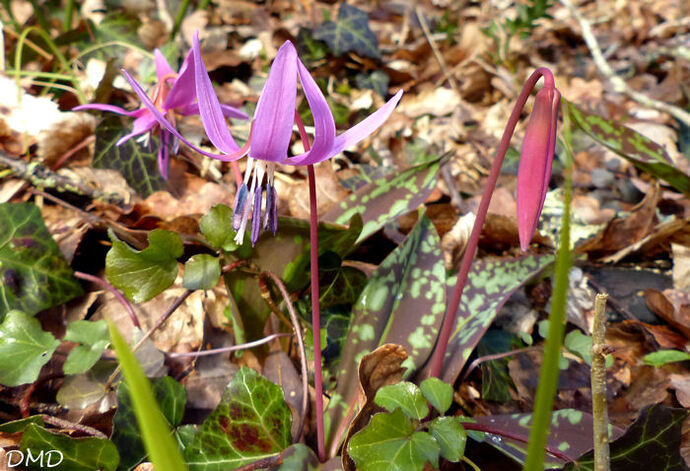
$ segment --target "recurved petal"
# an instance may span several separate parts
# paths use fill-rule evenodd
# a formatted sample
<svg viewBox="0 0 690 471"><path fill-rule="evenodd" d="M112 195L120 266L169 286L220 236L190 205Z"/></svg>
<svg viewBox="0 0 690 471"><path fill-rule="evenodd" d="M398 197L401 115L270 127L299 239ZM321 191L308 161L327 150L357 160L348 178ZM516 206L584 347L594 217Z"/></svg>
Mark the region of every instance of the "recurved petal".
<svg viewBox="0 0 690 471"><path fill-rule="evenodd" d="M228 117L246 120L249 119L248 115L240 110L231 106L227 105L221 104L221 109L225 117ZM198 103L192 103L176 111L183 116L194 115L199 114L199 108Z"/></svg>
<svg viewBox="0 0 690 471"><path fill-rule="evenodd" d="M542 88L536 95L534 105L522 144L517 182L517 208L518 230L521 248L527 250L535 232L548 188L550 177L554 150L557 115L557 105L560 95L553 89Z"/></svg>
<svg viewBox="0 0 690 471"><path fill-rule="evenodd" d="M166 110L181 108L195 101L196 97L195 81L194 77L193 50L190 49L182 65L163 106Z"/></svg>
<svg viewBox="0 0 690 471"><path fill-rule="evenodd" d="M279 50L273 62L267 79L257 105L254 117L255 126L250 149L250 156L254 158L269 161L281 162L286 159L288 147L291 139L294 119L297 79L297 53L292 43L286 41Z"/></svg>
<svg viewBox="0 0 690 471"><path fill-rule="evenodd" d="M130 133L120 138L116 143L116 145L120 145L133 137L143 134L151 130L155 125L157 121L153 115L149 113L147 113L142 116L134 120L132 130Z"/></svg>
<svg viewBox="0 0 690 471"><path fill-rule="evenodd" d="M112 112L115 113L132 117L136 117L141 116L146 109L142 108L135 110L129 111L117 106L106 104L102 104L97 103L93 104L89 104L81 105L74 107L71 111L95 110Z"/></svg>
<svg viewBox="0 0 690 471"><path fill-rule="evenodd" d="M154 58L156 70L158 81L160 83L167 77L175 73L172 68L160 50L156 48L154 51Z"/></svg>
<svg viewBox="0 0 690 471"><path fill-rule="evenodd" d="M323 94L304 64L297 57L297 67L302 87L308 102L310 110L313 116L315 133L314 134L314 140L309 151L293 157L288 160L289 164L293 161L300 161L302 165L310 164L322 161L333 156L332 150L335 138L335 124L333 115Z"/></svg>
<svg viewBox="0 0 690 471"><path fill-rule="evenodd" d="M199 106L199 112L205 129L209 139L213 145L221 151L227 154L231 154L237 151L238 147L230 133L220 104L216 95L202 59L198 36L198 32L196 32L193 39L194 75L196 86L196 93Z"/></svg>

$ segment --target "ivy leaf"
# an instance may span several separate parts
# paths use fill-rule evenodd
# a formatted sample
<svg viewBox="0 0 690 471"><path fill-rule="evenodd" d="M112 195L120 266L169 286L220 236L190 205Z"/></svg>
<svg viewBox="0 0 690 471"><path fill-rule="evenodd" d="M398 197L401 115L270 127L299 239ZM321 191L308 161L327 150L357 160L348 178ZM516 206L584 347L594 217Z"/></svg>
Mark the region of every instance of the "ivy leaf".
<svg viewBox="0 0 690 471"><path fill-rule="evenodd" d="M385 98L387 93L390 79L383 71L377 70L367 75L361 73L356 76L356 83L358 88L363 89L369 89L373 90L381 96Z"/></svg>
<svg viewBox="0 0 690 471"><path fill-rule="evenodd" d="M439 444L441 452L441 456L452 462L458 462L463 457L467 438L467 434L458 417L438 417L429 424L429 431Z"/></svg>
<svg viewBox="0 0 690 471"><path fill-rule="evenodd" d="M647 137L627 127L592 113L586 112L576 107L573 103L563 100L575 124L596 141L626 159L641 170L667 182L671 186L683 193L690 194L690 176L675 167L664 148Z"/></svg>
<svg viewBox="0 0 690 471"><path fill-rule="evenodd" d="M130 187L144 198L155 192L166 188L166 182L160 174L157 158L159 142L154 136L148 144L141 144L135 139L131 139L118 146L116 142L131 130L123 126L123 118L116 116L111 116L104 119L95 129L96 142L92 166L96 168L111 169L119 171L125 179Z"/></svg>
<svg viewBox="0 0 690 471"><path fill-rule="evenodd" d="M210 244L217 249L222 249L226 251L234 251L239 247L234 241L234 236L235 232L232 227L233 210L224 204L219 204L212 207L209 212L202 217L200 223L200 228L201 232Z"/></svg>
<svg viewBox="0 0 690 471"><path fill-rule="evenodd" d="M347 52L353 51L361 55L377 59L380 58L380 52L378 48L378 42L376 37L369 27L368 20L368 15L363 11L342 1L338 11L338 17L336 22L328 21L319 26L314 32L314 37L327 43L330 49L337 55L342 55Z"/></svg>
<svg viewBox="0 0 690 471"><path fill-rule="evenodd" d="M178 272L177 258L181 256L183 252L182 240L178 234L166 230L156 229L149 233L149 246L141 251L136 251L118 239L113 232L109 230L109 236L113 245L106 256L106 275L108 279L114 286L122 291L131 300L137 303L149 300L169 287L174 281Z"/></svg>
<svg viewBox="0 0 690 471"><path fill-rule="evenodd" d="M421 206L435 188L442 157L403 171L394 173L378 179L362 187L344 201L334 206L324 215L324 219L342 224L346 223L354 214L361 213L364 226L356 242L360 242L400 216L416 209Z"/></svg>
<svg viewBox="0 0 690 471"><path fill-rule="evenodd" d="M64 373L70 375L82 373L92 368L110 342L107 323L103 320L97 321L88 321L82 320L69 323L63 340L75 342L80 344L71 350L63 366Z"/></svg>
<svg viewBox="0 0 690 471"><path fill-rule="evenodd" d="M40 210L33 203L1 203L0 208L0 282L0 321L9 310L17 309L29 314L34 314L45 309L61 304L83 293L80 283L73 276L73 272L63 257L58 246L46 228Z"/></svg>
<svg viewBox="0 0 690 471"><path fill-rule="evenodd" d="M111 439L121 453L121 468L131 469L142 461L147 456L141 437L141 433L138 427L130 392L126 382L121 382L118 387L117 394L117 410L113 418L113 433ZM179 425L183 417L186 401L186 392L184 386L169 376L150 379L155 399L169 425L175 427Z"/></svg>
<svg viewBox="0 0 690 471"><path fill-rule="evenodd" d="M690 412L682 409L669 408L659 404L655 404L644 409L638 418L627 430L624 435L610 444L610 455L611 471L626 471L632 469L642 469L658 471L684 471L688 469L680 453L682 424ZM576 463L569 463L563 471L586 470L594 470L593 452L589 452L578 459Z"/></svg>
<svg viewBox="0 0 690 471"><path fill-rule="evenodd" d="M275 471L316 471L322 469L317 457L311 448L301 443L295 443L281 453L282 463Z"/></svg>
<svg viewBox="0 0 690 471"><path fill-rule="evenodd" d="M183 281L183 285L186 289L197 290L207 290L211 289L217 285L220 278L221 272L220 262L218 258L209 254L198 254L189 259L185 264L185 268Z"/></svg>
<svg viewBox="0 0 690 471"><path fill-rule="evenodd" d="M16 433L23 432L29 424L35 424L39 426L44 426L44 422L41 415L35 415L26 418L12 421L0 424L0 432L7 434L12 434Z"/></svg>
<svg viewBox="0 0 690 471"><path fill-rule="evenodd" d="M41 369L50 359L60 342L49 333L42 330L39 321L20 311L15 310L7 313L4 320L0 326L0 371L0 384L7 386L15 386L33 382L37 379Z"/></svg>
<svg viewBox="0 0 690 471"><path fill-rule="evenodd" d="M453 396L453 388L436 377L430 377L421 382L420 387L422 393L427 400L440 414L444 414L449 409L452 404Z"/></svg>
<svg viewBox="0 0 690 471"><path fill-rule="evenodd" d="M290 445L291 412L283 397L282 389L250 368L242 367L235 375L225 391L219 405L203 423L192 441L185 450L185 457L190 471L224 471L275 455Z"/></svg>
<svg viewBox="0 0 690 471"><path fill-rule="evenodd" d="M373 416L368 426L351 437L348 446L348 452L360 471L402 471L423 470L427 462L438 468L438 461L440 450L440 446L432 436L425 432L415 432L416 426L401 410L397 409L394 413L379 413Z"/></svg>
<svg viewBox="0 0 690 471"><path fill-rule="evenodd" d="M643 362L648 365L659 367L669 363L684 361L690 360L690 355L689 353L677 350L661 350L647 354L642 357Z"/></svg>
<svg viewBox="0 0 690 471"><path fill-rule="evenodd" d="M381 387L377 392L375 398L375 403L379 406L384 408L390 412L392 412L399 408L410 419L421 420L429 414L428 405L420 389L414 384L410 382L403 381L398 383Z"/></svg>
<svg viewBox="0 0 690 471"><path fill-rule="evenodd" d="M58 469L73 471L92 471L96 469L107 471L113 471L117 468L119 461L118 450L111 441L99 438L83 438L75 439L63 434L53 433L35 424L30 424L23 433L20 445L21 450L26 454L29 449L35 457L41 451L47 461L41 462L26 463L30 469L46 469L42 464L52 468L60 459L60 455L50 454L58 450L61 454L62 460ZM48 465L53 462L53 466Z"/></svg>
<svg viewBox="0 0 690 471"><path fill-rule="evenodd" d="M446 295L444 287L446 273L440 246L440 239L431 221L425 216L421 216L416 226L402 245L397 248L385 259L371 276L353 309L352 320L344 345L342 357L335 370L337 374L336 396L341 400L330 402L328 409L332 430L336 430L340 422L356 407L358 394L358 364L363 356L386 343L401 345L409 355L403 366L412 370L423 365L432 350L445 310Z"/></svg>

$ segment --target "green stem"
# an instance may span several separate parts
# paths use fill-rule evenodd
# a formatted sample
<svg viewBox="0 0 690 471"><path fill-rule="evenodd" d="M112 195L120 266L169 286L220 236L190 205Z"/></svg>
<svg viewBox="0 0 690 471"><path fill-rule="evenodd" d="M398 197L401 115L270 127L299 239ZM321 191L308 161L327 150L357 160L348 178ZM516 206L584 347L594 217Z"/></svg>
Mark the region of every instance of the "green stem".
<svg viewBox="0 0 690 471"><path fill-rule="evenodd" d="M63 31L67 32L71 30L74 15L75 7L75 0L67 0L66 3L65 17L63 25Z"/></svg>
<svg viewBox="0 0 690 471"><path fill-rule="evenodd" d="M552 298L552 308L549 318L549 328L538 385L525 465L522 471L542 471L548 435L551 423L551 416L559 378L559 363L563 341L566 319L566 309L569 273L572 262L572 255L570 249L570 205L572 194L572 182L571 178L572 158L570 151L570 122L566 106L563 106L564 114L563 134L566 145L567 167L565 171L564 211L555 271L555 283Z"/></svg>
<svg viewBox="0 0 690 471"><path fill-rule="evenodd" d="M177 13L171 35L171 38L174 38L178 32L187 10L190 2L190 0L182 0L181 4Z"/></svg>

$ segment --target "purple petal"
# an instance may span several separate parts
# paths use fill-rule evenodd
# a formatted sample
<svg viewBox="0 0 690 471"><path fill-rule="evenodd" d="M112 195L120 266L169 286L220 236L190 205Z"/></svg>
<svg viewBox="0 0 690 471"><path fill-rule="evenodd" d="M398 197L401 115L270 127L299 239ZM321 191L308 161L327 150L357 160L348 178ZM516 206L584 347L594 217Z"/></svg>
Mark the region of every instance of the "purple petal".
<svg viewBox="0 0 690 471"><path fill-rule="evenodd" d="M297 53L292 43L286 41L279 50L273 62L267 79L257 105L254 117L256 131L251 142L250 157L268 161L282 162L286 159L288 148L292 135L292 130L294 119L297 79Z"/></svg>
<svg viewBox="0 0 690 471"><path fill-rule="evenodd" d="M314 139L310 150L302 154L293 157L290 159L299 160L308 164L322 161L333 155L331 152L335 138L335 124L333 115L325 98L320 89L307 69L297 57L298 71L303 90L307 99L309 106L313 116L315 132Z"/></svg>
<svg viewBox="0 0 690 471"><path fill-rule="evenodd" d="M132 130L130 133L120 138L116 143L118 146L122 144L133 137L143 134L150 131L154 127L156 123L155 117L148 113L134 120Z"/></svg>
<svg viewBox="0 0 690 471"><path fill-rule="evenodd" d="M310 158L288 159L287 164L294 165L301 165L314 164L329 158L356 144L370 135L382 125L388 118L402 97L403 91L399 90L386 104L359 123L341 134L335 138L333 146L330 151L319 160L314 160Z"/></svg>
<svg viewBox="0 0 690 471"><path fill-rule="evenodd" d="M194 35L193 43L194 67L194 74L196 85L196 93L199 106L199 111L205 129L209 139L214 146L224 153L229 154L237 151L238 147L230 133L219 102L205 68L201 54L198 36L198 32Z"/></svg>
<svg viewBox="0 0 690 471"><path fill-rule="evenodd" d="M160 50L156 48L154 51L154 58L158 82L161 83L168 77L175 74L170 65Z"/></svg>
<svg viewBox="0 0 690 471"><path fill-rule="evenodd" d="M106 104L88 104L84 105L75 106L71 111L93 110L106 111L128 116L133 117L139 117L145 109L143 108L131 111L128 111L120 107L112 105Z"/></svg>
<svg viewBox="0 0 690 471"><path fill-rule="evenodd" d="M190 49L180 69L178 76L174 82L163 106L166 110L181 108L193 102L196 98L194 71L194 65L189 63L194 61L193 50Z"/></svg>
<svg viewBox="0 0 690 471"><path fill-rule="evenodd" d="M227 105L221 104L221 109L225 117L230 117L239 119L248 120L249 118L247 114L231 106ZM199 107L198 103L192 103L176 111L181 115L185 116L192 115L199 115Z"/></svg>
<svg viewBox="0 0 690 471"><path fill-rule="evenodd" d="M241 158L248 151L244 148L233 154L227 155L210 153L198 148L181 135L174 126L171 125L160 111L155 106L150 99L139 85L129 74L126 70L122 69L123 74L130 84L135 92L141 100L143 105L149 110L159 124L168 131L183 142L189 147L201 154L212 158L224 161L232 161Z"/></svg>

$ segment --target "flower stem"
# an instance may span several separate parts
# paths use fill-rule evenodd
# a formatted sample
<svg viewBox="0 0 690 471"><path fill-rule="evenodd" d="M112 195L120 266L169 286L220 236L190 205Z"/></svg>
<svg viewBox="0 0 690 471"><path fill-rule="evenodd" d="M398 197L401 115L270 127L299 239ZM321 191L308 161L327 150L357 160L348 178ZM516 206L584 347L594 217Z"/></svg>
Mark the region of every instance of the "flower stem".
<svg viewBox="0 0 690 471"><path fill-rule="evenodd" d="M320 461L324 462L326 458L325 453L324 415L323 404L322 365L320 325L319 280L318 249L318 218L315 174L313 165L307 165L310 202L310 258L311 280L312 322L312 328L314 363L315 406L317 437L317 453ZM305 151L310 151L310 142L299 114L295 111L295 119Z"/></svg>
<svg viewBox="0 0 690 471"><path fill-rule="evenodd" d="M92 282L101 286L110 292L125 309L129 316L134 326L141 329L141 325L135 312L132 306L126 298L120 292L120 291L107 281L98 277L83 272L75 271L73 275L77 278Z"/></svg>

